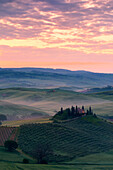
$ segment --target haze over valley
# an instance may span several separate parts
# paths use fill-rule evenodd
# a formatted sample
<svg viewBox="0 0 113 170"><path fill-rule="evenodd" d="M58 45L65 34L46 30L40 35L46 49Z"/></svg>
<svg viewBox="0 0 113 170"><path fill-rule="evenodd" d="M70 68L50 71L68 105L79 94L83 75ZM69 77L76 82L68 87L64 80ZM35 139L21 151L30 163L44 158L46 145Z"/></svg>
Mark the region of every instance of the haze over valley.
<svg viewBox="0 0 113 170"><path fill-rule="evenodd" d="M73 71L61 69L56 69L34 68L19 68L15 69L0 69L0 81L1 79L0 88L0 113L3 113L9 117L7 118L11 120L16 119L20 119L34 117L38 117L51 116L55 114L62 107L64 108L78 105L80 106L85 105L87 109L87 107L91 105L96 113L97 115L106 116L112 116L113 100L112 94L113 90L112 83L113 85L113 74L96 73L84 71Z"/></svg>

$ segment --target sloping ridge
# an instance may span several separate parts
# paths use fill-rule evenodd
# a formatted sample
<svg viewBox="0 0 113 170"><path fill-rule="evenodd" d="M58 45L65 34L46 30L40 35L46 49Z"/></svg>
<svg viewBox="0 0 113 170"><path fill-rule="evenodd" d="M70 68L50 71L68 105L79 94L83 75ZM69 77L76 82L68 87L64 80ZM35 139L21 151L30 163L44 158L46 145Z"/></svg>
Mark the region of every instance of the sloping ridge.
<svg viewBox="0 0 113 170"><path fill-rule="evenodd" d="M66 161L78 157L94 153L104 152L113 149L113 125L106 122L100 119L92 117L93 116L86 116L88 117L84 117L64 122L60 123L35 124L27 125L22 125L20 128L20 134L18 140L20 148L25 152L29 154L32 154L32 150L36 147L38 143L46 144L50 145L54 152L54 156L52 156L51 160L54 161L60 162L61 161Z"/></svg>

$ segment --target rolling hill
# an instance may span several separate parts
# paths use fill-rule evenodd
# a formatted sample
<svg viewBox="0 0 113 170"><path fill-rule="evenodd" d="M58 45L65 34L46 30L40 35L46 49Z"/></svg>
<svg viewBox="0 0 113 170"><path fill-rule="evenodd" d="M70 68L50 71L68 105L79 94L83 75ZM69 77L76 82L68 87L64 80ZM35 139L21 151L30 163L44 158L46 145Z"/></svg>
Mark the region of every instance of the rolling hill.
<svg viewBox="0 0 113 170"><path fill-rule="evenodd" d="M41 88L61 88L71 90L80 90L85 88L102 87L108 85L113 85L113 74L96 73L85 71L74 71L59 69L54 69L34 68L14 68L2 69L1 67L0 72L0 88L19 87Z"/></svg>
<svg viewBox="0 0 113 170"><path fill-rule="evenodd" d="M86 109L90 104L93 108L95 112L96 110L96 114L102 114L100 108L107 105L111 105L111 110L112 108L112 102L113 101L108 98L106 99L100 96L96 96L92 94L84 94L77 92L70 91L58 89L42 89L24 88L9 88L5 89L0 89L0 113L8 116L8 119L14 119L25 118L33 116L37 117L41 117L49 115L53 115L58 111L59 111L61 107L65 108L78 105L78 106L85 105ZM109 114L109 112L107 112L107 107L106 109L106 113Z"/></svg>

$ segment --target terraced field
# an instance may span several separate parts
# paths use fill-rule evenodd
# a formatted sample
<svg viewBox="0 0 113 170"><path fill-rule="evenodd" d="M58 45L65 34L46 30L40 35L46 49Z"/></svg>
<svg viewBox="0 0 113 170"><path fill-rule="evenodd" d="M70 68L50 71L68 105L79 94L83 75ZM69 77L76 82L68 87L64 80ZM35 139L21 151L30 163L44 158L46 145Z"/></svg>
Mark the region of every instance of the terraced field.
<svg viewBox="0 0 113 170"><path fill-rule="evenodd" d="M37 144L41 143L42 144L46 144L50 145L54 152L54 154L50 160L56 160L57 162L69 160L82 156L87 155L94 153L104 152L113 149L113 125L103 121L97 118L92 118L91 116L87 116L87 117L75 119L76 120L67 121L63 123L56 123L38 124L24 125L20 127L20 134L18 140L19 145L21 149L29 154L32 154L32 151L37 148Z"/></svg>

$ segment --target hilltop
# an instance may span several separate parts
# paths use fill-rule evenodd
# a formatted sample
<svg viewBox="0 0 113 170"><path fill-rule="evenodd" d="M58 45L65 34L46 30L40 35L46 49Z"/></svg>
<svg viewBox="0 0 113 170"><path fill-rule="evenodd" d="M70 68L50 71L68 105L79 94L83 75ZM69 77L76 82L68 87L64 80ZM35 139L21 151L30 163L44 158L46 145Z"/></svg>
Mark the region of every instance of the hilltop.
<svg viewBox="0 0 113 170"><path fill-rule="evenodd" d="M64 120L68 120L81 117L86 116L92 115L93 117L97 118L96 114L92 112L94 111L92 109L90 106L89 109L86 110L84 106L81 107L83 108L81 108L77 106L76 107L72 106L71 108L66 108L65 111L62 107L61 110L56 113L52 118L53 121L56 122Z"/></svg>

